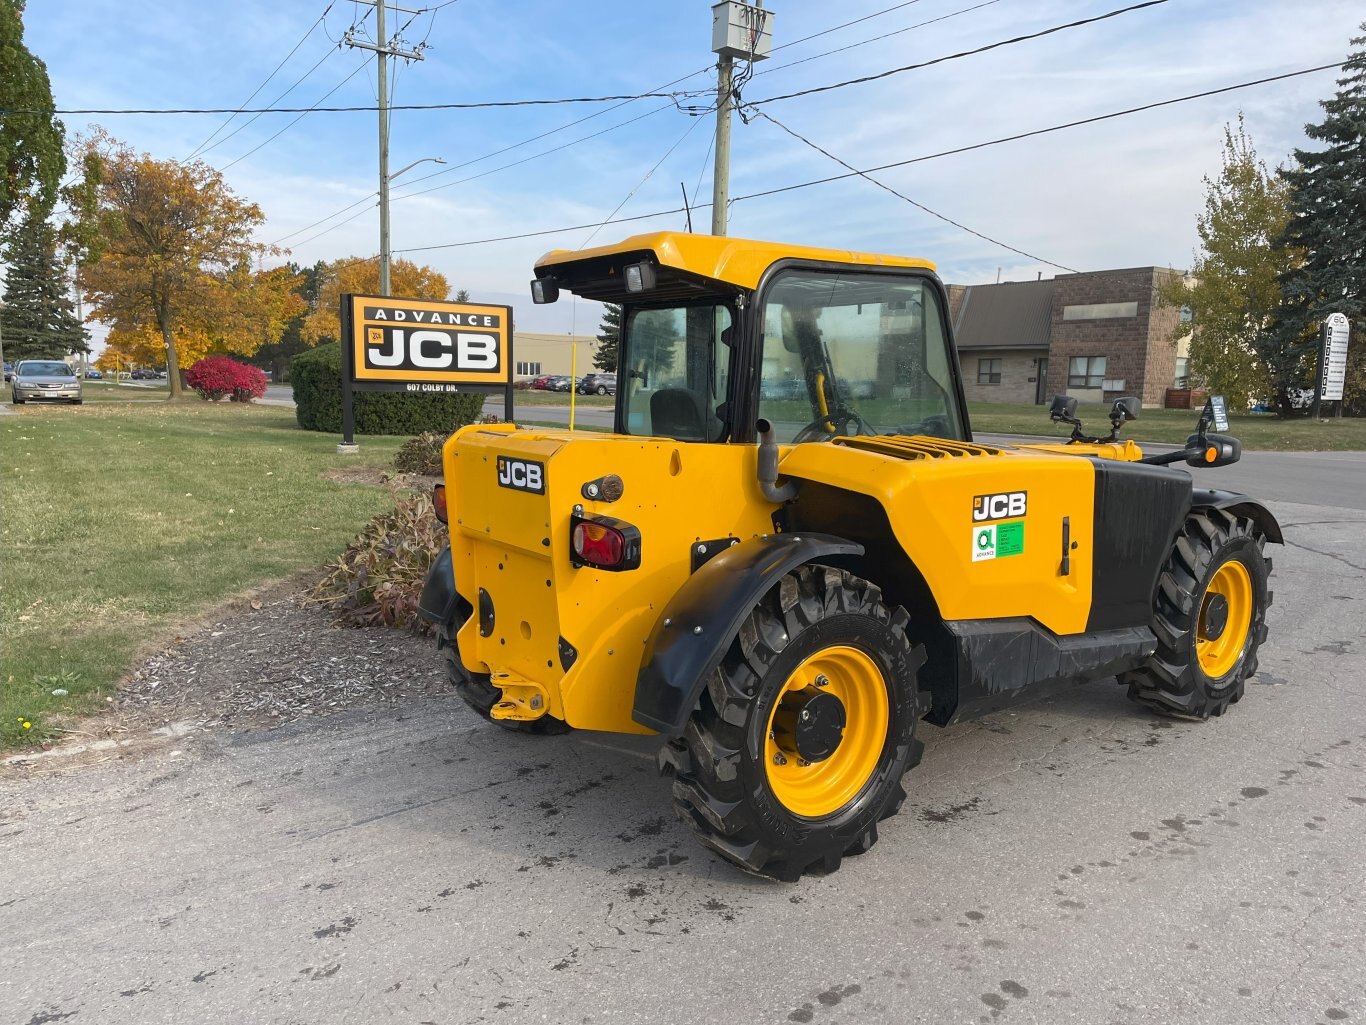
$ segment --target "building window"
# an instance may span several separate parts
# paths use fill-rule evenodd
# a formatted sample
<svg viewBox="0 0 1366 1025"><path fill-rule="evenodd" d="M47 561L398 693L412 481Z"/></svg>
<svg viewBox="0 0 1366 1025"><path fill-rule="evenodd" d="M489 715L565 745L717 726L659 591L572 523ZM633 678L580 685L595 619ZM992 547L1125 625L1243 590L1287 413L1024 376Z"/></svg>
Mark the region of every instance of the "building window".
<svg viewBox="0 0 1366 1025"><path fill-rule="evenodd" d="M1102 387L1105 377L1107 357L1101 356L1093 357L1071 357L1069 365L1068 388L1087 388L1098 389Z"/></svg>
<svg viewBox="0 0 1366 1025"><path fill-rule="evenodd" d="M1064 321L1126 318L1137 317L1138 305L1137 301L1123 302L1101 303L1067 305L1063 307L1063 317Z"/></svg>
<svg viewBox="0 0 1366 1025"><path fill-rule="evenodd" d="M1001 373L1002 359L978 359L977 384L982 385L999 385L1001 381Z"/></svg>
<svg viewBox="0 0 1366 1025"><path fill-rule="evenodd" d="M516 375L521 376L534 376L541 374L541 363L538 361L518 361L516 364Z"/></svg>
<svg viewBox="0 0 1366 1025"><path fill-rule="evenodd" d="M1189 357L1177 357L1176 360L1174 380L1174 387L1182 389L1189 387Z"/></svg>

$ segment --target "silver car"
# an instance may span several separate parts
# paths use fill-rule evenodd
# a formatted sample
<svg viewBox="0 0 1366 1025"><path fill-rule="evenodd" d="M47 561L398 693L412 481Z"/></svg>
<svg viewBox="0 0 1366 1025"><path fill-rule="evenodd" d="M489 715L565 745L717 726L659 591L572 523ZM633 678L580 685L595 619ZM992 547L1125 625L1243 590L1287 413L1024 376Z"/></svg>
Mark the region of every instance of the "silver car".
<svg viewBox="0 0 1366 1025"><path fill-rule="evenodd" d="M82 383L71 367L64 362L51 360L21 360L15 366L11 380L13 404L18 405L28 401L61 401L82 404Z"/></svg>

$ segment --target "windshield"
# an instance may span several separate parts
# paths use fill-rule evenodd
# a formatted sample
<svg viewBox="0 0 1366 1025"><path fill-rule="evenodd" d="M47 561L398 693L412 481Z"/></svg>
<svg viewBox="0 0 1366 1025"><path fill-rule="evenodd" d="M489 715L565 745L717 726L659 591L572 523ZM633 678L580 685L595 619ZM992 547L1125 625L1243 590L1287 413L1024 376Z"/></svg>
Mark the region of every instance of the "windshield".
<svg viewBox="0 0 1366 1025"><path fill-rule="evenodd" d="M22 376L53 376L70 377L75 375L68 365L62 362L36 361L24 361L18 366Z"/></svg>
<svg viewBox="0 0 1366 1025"><path fill-rule="evenodd" d="M731 310L723 305L700 304L687 306L630 310L624 319L618 375L624 375L624 427L627 434L661 436L687 441L720 441L725 432L724 409L730 362Z"/></svg>
<svg viewBox="0 0 1366 1025"><path fill-rule="evenodd" d="M778 442L827 441L840 435L917 434L962 440L962 420L953 383L952 359L943 329L937 294L931 283L919 277L789 270L773 282L764 302L760 415L773 424Z"/></svg>

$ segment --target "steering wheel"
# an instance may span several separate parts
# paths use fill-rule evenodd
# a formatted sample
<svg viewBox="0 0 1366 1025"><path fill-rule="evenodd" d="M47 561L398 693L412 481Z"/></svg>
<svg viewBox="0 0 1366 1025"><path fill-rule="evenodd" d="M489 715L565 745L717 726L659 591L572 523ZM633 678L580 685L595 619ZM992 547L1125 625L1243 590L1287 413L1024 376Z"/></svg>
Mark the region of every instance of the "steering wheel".
<svg viewBox="0 0 1366 1025"><path fill-rule="evenodd" d="M936 413L928 416L922 420L906 426L899 426L894 433L905 436L923 435L948 439L952 438L952 432L949 421L946 415L942 413Z"/></svg>
<svg viewBox="0 0 1366 1025"><path fill-rule="evenodd" d="M825 440L840 434L849 434L845 429L852 423L860 430L853 433L865 432L871 434L877 433L853 408L842 408L812 420L797 432L793 439L794 444L812 440L814 436ZM822 430L827 423L834 428L833 432Z"/></svg>

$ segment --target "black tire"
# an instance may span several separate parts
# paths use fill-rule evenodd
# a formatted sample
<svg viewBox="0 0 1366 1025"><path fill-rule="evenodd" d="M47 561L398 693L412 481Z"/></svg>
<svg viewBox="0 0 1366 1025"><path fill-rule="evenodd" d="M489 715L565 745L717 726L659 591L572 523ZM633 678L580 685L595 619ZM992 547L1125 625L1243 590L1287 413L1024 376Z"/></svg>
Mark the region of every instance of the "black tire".
<svg viewBox="0 0 1366 1025"><path fill-rule="evenodd" d="M906 800L901 777L918 762L922 748L914 733L925 704L916 672L924 660L923 648L913 649L905 635L907 612L886 605L877 586L841 570L811 564L785 576L753 609L709 680L682 738L672 740L661 754L661 768L676 772L673 794L676 812L705 845L751 873L792 882L808 871L828 873L838 869L844 856L865 853L878 840L877 822L895 813ZM820 817L803 817L789 810L775 794L768 778L766 749L774 706L795 669L814 654L835 647L854 648L871 659L887 689L888 721L880 755L858 793L837 809Z"/></svg>
<svg viewBox="0 0 1366 1025"><path fill-rule="evenodd" d="M1273 597L1267 586L1272 562L1262 553L1267 539L1253 521L1219 510L1197 510L1188 515L1159 578L1151 626L1159 641L1155 652L1144 666L1119 676L1131 699L1162 715L1201 720L1220 715L1243 696L1246 680L1257 671L1259 646L1267 637L1265 617ZM1207 675L1196 648L1206 632L1205 614L1211 599L1210 584L1223 567L1232 562L1240 563L1250 583L1251 607L1241 644L1231 665L1216 676ZM1245 629L1241 621L1224 628Z"/></svg>
<svg viewBox="0 0 1366 1025"><path fill-rule="evenodd" d="M500 691L492 685L488 674L471 674L460 660L455 638L460 624L440 625L437 634L437 646L442 655L450 683L466 704L484 719L510 732L531 735L556 735L569 732L572 728L567 723L548 714L532 721L505 720L492 718L491 710L500 698Z"/></svg>
<svg viewBox="0 0 1366 1025"><path fill-rule="evenodd" d="M606 395L608 390L604 385L598 385L596 389L596 393L600 396Z"/></svg>

